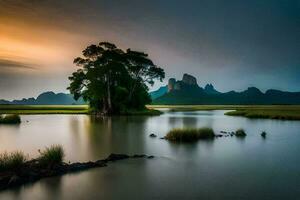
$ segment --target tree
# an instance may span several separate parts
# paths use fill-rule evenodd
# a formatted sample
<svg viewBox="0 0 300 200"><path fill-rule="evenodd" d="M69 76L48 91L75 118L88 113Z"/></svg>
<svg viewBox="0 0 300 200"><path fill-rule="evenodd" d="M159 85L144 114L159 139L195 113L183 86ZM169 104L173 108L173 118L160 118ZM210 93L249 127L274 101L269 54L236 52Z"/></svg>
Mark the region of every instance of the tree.
<svg viewBox="0 0 300 200"><path fill-rule="evenodd" d="M82 96L84 100L88 101L92 109L96 112L100 112L104 114L120 113L120 112L132 109L144 109L146 104L151 102L150 95L149 97L147 84L153 85L156 78L161 81L162 81L165 76L164 70L154 64L148 57L148 55L142 52L128 50L125 52L118 48L114 44L107 42L102 42L97 45L90 45L82 52L84 57L78 57L74 59L74 63L80 68L68 78L71 82L68 88L76 100Z"/></svg>

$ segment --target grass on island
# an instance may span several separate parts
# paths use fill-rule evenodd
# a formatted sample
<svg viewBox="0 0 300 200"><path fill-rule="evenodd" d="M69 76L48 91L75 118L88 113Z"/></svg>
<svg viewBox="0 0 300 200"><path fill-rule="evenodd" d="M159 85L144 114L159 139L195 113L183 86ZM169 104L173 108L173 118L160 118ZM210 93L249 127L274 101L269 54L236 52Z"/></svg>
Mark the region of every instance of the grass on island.
<svg viewBox="0 0 300 200"><path fill-rule="evenodd" d="M44 149L46 150L40 151L39 150L40 155L37 159L38 162L41 166L49 168L63 163L64 157L65 156L63 147L59 145L53 145L51 146ZM10 153L4 152L0 154L0 172L11 171L17 170L21 168L26 162L27 161L27 157L23 152L19 151L17 151Z"/></svg>
<svg viewBox="0 0 300 200"><path fill-rule="evenodd" d="M235 136L238 137L245 137L247 135L243 129L239 129L235 132Z"/></svg>
<svg viewBox="0 0 300 200"><path fill-rule="evenodd" d="M16 170L22 166L26 161L27 159L23 152L17 151L15 152L9 153L5 152L0 154L0 172L6 171L9 170Z"/></svg>
<svg viewBox="0 0 300 200"><path fill-rule="evenodd" d="M8 114L4 115L0 115L0 124L19 124L21 123L21 119L19 115L15 114Z"/></svg>
<svg viewBox="0 0 300 200"><path fill-rule="evenodd" d="M45 166L47 166L51 167L62 163L64 159L65 154L64 151L63 147L60 145L53 145L49 147L48 147L44 150L43 151L39 151L40 155L38 159L40 165Z"/></svg>
<svg viewBox="0 0 300 200"><path fill-rule="evenodd" d="M205 128L185 128L179 129L177 128L170 131L169 131L165 137L165 139L172 141L179 142L193 142L202 139L212 139L216 136L215 135L214 131L210 128L209 128L203 127Z"/></svg>
<svg viewBox="0 0 300 200"><path fill-rule="evenodd" d="M150 105L149 108L164 109L168 109L172 112L189 111L212 110L235 110L231 111L225 113L225 115L236 116L241 116L249 118L267 118L271 119L294 120L300 120L300 105Z"/></svg>

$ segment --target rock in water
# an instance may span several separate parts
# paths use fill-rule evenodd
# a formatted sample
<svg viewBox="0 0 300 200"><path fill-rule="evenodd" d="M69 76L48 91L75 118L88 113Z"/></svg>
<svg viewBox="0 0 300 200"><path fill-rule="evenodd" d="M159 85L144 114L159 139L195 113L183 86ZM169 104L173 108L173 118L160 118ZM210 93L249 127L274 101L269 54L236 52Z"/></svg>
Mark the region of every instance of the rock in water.
<svg viewBox="0 0 300 200"><path fill-rule="evenodd" d="M265 138L267 134L264 130L261 134L262 137Z"/></svg>
<svg viewBox="0 0 300 200"><path fill-rule="evenodd" d="M153 137L157 137L157 135L156 135L152 133L153 134L151 134L148 136L155 138Z"/></svg>

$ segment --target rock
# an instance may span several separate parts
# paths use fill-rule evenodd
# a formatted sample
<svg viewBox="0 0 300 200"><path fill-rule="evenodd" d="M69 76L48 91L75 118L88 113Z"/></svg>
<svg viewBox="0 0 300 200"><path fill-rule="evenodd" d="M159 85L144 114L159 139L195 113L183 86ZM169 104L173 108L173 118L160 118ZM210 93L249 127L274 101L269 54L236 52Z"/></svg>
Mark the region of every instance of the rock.
<svg viewBox="0 0 300 200"><path fill-rule="evenodd" d="M128 159L130 157L128 155L124 154L110 154L109 157L106 158L106 161L115 161L124 159Z"/></svg>
<svg viewBox="0 0 300 200"><path fill-rule="evenodd" d="M155 158L153 157L155 156L149 156L146 158L151 159Z"/></svg>
<svg viewBox="0 0 300 200"><path fill-rule="evenodd" d="M212 84L208 84L204 87L204 91L208 94L218 94L221 93L217 91Z"/></svg>
<svg viewBox="0 0 300 200"><path fill-rule="evenodd" d="M140 154L142 155L137 154L136 154L131 157L133 158L143 158L147 156L143 154Z"/></svg>
<svg viewBox="0 0 300 200"><path fill-rule="evenodd" d="M228 132L224 131L220 131L220 133L222 133L226 134Z"/></svg>
<svg viewBox="0 0 300 200"><path fill-rule="evenodd" d="M157 135L156 135L152 133L153 134L148 135L151 137L157 137Z"/></svg>
<svg viewBox="0 0 300 200"><path fill-rule="evenodd" d="M182 88L182 81L177 81L174 86L174 90L181 90Z"/></svg>
<svg viewBox="0 0 300 200"><path fill-rule="evenodd" d="M174 91L176 80L175 78L170 78L168 82L168 92L172 91L173 89Z"/></svg>
<svg viewBox="0 0 300 200"><path fill-rule="evenodd" d="M220 134L216 134L215 137L222 137L224 136Z"/></svg>
<svg viewBox="0 0 300 200"><path fill-rule="evenodd" d="M182 80L182 82L188 85L197 85L197 79L193 76L188 74L184 74Z"/></svg>
<svg viewBox="0 0 300 200"><path fill-rule="evenodd" d="M165 139L165 137L160 137L160 139Z"/></svg>
<svg viewBox="0 0 300 200"><path fill-rule="evenodd" d="M262 137L265 138L267 134L264 130L261 134Z"/></svg>

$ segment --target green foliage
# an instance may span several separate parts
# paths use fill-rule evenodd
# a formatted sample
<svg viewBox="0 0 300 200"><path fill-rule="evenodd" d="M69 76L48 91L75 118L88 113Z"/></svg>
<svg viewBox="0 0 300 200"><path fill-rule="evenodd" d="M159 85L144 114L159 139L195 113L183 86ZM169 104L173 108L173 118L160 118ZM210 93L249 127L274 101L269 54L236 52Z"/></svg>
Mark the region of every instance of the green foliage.
<svg viewBox="0 0 300 200"><path fill-rule="evenodd" d="M235 136L238 137L245 137L246 135L245 131L243 129L239 129L235 132Z"/></svg>
<svg viewBox="0 0 300 200"><path fill-rule="evenodd" d="M192 142L196 141L200 139L212 139L216 136L215 135L214 131L210 128L203 127L205 128L198 128L200 129L192 128L174 129L168 132L168 133L165 137L167 140L181 142Z"/></svg>
<svg viewBox="0 0 300 200"><path fill-rule="evenodd" d="M43 166L53 167L54 166L62 163L65 155L63 147L60 145L53 145L49 147L48 147L44 150L39 152L40 154L39 158L38 159L39 163Z"/></svg>
<svg viewBox="0 0 300 200"><path fill-rule="evenodd" d="M25 155L21 152L20 151L16 151L16 152L9 153L5 152L1 154L0 155L0 172L5 171L12 170L16 170L22 166L26 160L27 160Z"/></svg>
<svg viewBox="0 0 300 200"><path fill-rule="evenodd" d="M0 124L19 124L21 123L21 119L19 115L13 114L8 114L1 116L0 114Z"/></svg>
<svg viewBox="0 0 300 200"><path fill-rule="evenodd" d="M82 97L85 100L89 102L91 109L95 112L100 112L106 114L120 113L125 110L136 109L145 109L145 105L151 102L151 99L148 93L148 88L146 84L153 85L155 79L162 81L165 75L164 70L157 66L149 59L147 54L128 49L124 51L116 47L116 45L106 42L102 42L97 45L89 45L83 52L83 58L79 57L74 60L74 63L80 68L69 77L71 82L69 87L70 93L74 95L75 99Z"/></svg>

